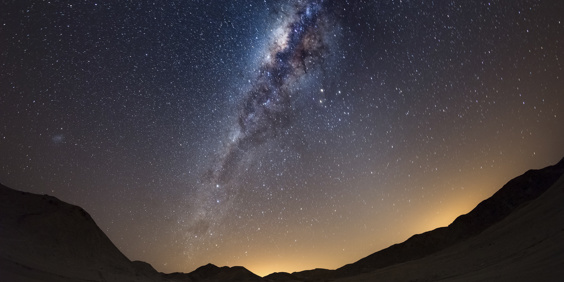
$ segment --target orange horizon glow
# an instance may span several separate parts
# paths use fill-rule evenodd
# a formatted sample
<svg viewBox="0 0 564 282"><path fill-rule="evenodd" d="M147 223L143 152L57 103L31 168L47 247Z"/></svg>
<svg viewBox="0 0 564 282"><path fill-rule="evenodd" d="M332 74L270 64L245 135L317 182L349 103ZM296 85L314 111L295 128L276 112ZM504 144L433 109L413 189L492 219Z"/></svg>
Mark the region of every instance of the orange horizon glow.
<svg viewBox="0 0 564 282"><path fill-rule="evenodd" d="M424 211L416 210L410 212L410 218L406 219L403 225L391 226L387 229L391 235L384 233L375 234L358 232L354 240L349 240L349 244L338 247L336 243L327 248L316 248L315 252L301 253L293 248L280 248L269 252L258 246L249 250L247 256L239 258L237 262L225 261L217 257L215 265L220 266L241 266L262 277L278 272L290 273L316 269L335 269L356 261L395 244L403 242L413 235L420 234L441 227L445 227L452 223L456 218L471 211L477 204L488 198L511 179L502 175L519 175L514 172L524 173L523 169L516 168L514 169L494 170L487 173L477 171L483 177L477 178L474 172L464 176L459 175L454 178L457 182L464 178L464 183L472 183L458 188L467 191L474 191L474 193L459 195L454 194L441 200L441 203ZM372 242L367 248L362 242ZM451 181L444 181L444 183L451 183Z"/></svg>

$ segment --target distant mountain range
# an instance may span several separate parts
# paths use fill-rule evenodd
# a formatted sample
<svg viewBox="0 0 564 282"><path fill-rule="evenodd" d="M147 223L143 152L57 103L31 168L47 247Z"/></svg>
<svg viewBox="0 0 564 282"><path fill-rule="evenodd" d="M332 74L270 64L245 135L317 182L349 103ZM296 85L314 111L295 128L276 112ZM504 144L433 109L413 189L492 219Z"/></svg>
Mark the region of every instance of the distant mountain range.
<svg viewBox="0 0 564 282"><path fill-rule="evenodd" d="M510 181L491 197L482 202L470 212L459 217L447 227L443 227L413 236L404 242L387 248L335 270L318 269L292 273L274 273L264 277L259 277L243 267L218 267L211 264L203 266L188 274L182 273L163 274L158 272L150 265L144 262L130 260L124 256L82 208L68 204L48 195L39 195L13 190L0 184L0 280L7 281L201 281L548 281L564 281L564 159L557 164L540 170L531 170Z"/></svg>

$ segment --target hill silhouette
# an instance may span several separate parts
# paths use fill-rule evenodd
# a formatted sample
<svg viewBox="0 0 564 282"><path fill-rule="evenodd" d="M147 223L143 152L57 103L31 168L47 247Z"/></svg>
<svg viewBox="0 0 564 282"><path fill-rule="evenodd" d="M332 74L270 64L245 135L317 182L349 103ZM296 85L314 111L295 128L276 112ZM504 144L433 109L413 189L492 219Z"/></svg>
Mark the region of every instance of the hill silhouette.
<svg viewBox="0 0 564 282"><path fill-rule="evenodd" d="M82 208L61 201L54 197L17 191L0 185L0 277L6 281L278 281L475 281L487 280L508 281L528 281L535 280L552 281L564 277L564 270L561 266L564 261L564 207L564 159L557 164L540 170L531 170L511 180L492 196L479 204L470 212L457 218L450 225L420 234L335 270L318 269L293 273L274 273L263 278L259 277L243 267L220 267L210 264L201 267L190 273L162 274L145 262L131 261L124 256Z"/></svg>

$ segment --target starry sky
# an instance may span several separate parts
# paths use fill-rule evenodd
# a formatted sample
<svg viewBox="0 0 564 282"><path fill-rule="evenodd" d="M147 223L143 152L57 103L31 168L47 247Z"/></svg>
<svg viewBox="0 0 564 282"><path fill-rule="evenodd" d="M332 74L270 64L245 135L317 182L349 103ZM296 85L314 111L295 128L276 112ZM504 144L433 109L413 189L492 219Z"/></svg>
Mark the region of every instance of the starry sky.
<svg viewBox="0 0 564 282"><path fill-rule="evenodd" d="M14 1L0 3L0 182L15 189L54 196L87 209L99 226L129 259L146 261L162 272L188 272L207 263L230 266L241 265L260 275L316 268L336 268L422 232L447 224L499 189L505 182L531 168L539 168L556 163L564 154L564 2L555 0L483 1L376 1L298 0L270 1L248 0L226 1Z"/></svg>

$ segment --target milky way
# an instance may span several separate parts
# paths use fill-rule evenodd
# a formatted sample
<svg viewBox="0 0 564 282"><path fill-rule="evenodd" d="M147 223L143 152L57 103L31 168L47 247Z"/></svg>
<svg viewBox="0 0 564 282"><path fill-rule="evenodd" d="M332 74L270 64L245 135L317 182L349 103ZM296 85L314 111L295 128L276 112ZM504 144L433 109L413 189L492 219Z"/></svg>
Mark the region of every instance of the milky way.
<svg viewBox="0 0 564 282"><path fill-rule="evenodd" d="M321 66L329 50L328 35L329 25L323 1L304 1L296 3L278 12L280 21L273 31L271 41L261 56L263 57L257 69L257 75L251 82L251 88L242 97L236 119L231 127L231 132L223 146L218 151L217 161L213 165L203 176L202 184L196 198L191 204L193 208L190 219L186 221L186 237L191 238L212 233L209 229L219 223L230 208L239 188L238 177L250 164L253 150L279 135L285 133L291 125L295 109L295 101L299 95L308 95L307 91L295 86L300 80Z"/></svg>
<svg viewBox="0 0 564 282"><path fill-rule="evenodd" d="M293 6L293 10L285 14L286 18L283 23L275 32L275 37L268 51L249 92L245 94L232 134L217 164L207 172L207 176L209 181L216 185L224 185L230 182L240 165L241 160L246 152L279 134L291 124L293 107L292 96L305 94L291 88L292 84L301 77L307 74L309 68L315 68L327 50L326 38L327 28L322 21L324 16L323 1L311 1L307 3L299 3Z"/></svg>

